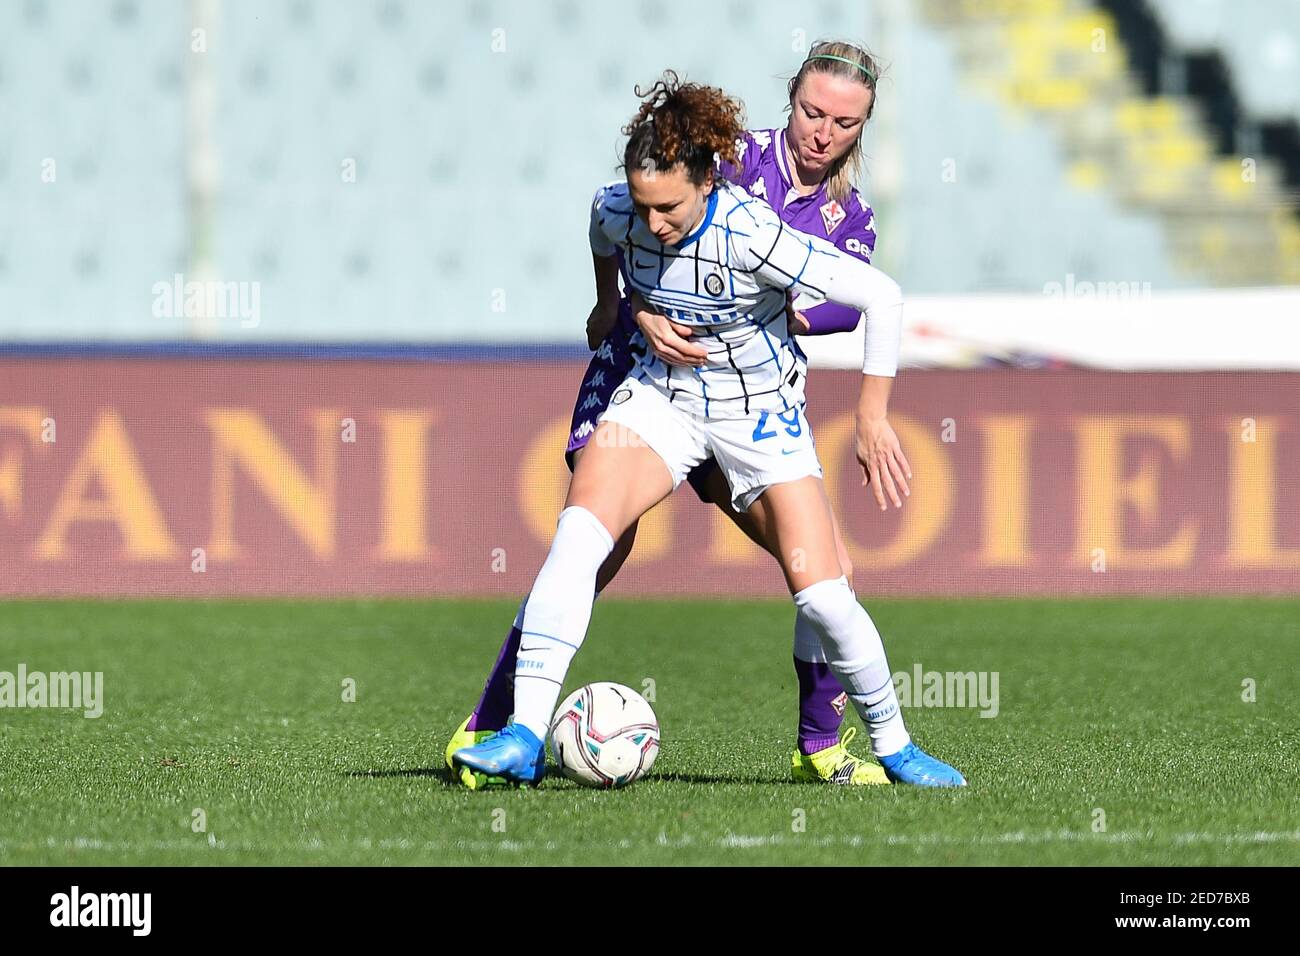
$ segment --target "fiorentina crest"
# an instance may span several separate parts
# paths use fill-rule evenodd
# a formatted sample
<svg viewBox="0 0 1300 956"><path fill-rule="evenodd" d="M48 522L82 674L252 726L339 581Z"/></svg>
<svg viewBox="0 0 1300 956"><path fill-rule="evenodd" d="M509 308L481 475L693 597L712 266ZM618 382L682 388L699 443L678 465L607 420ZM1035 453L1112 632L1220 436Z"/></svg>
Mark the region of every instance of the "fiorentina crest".
<svg viewBox="0 0 1300 956"><path fill-rule="evenodd" d="M847 214L837 201L832 199L819 208L825 225L827 235L829 236L840 223L846 218Z"/></svg>

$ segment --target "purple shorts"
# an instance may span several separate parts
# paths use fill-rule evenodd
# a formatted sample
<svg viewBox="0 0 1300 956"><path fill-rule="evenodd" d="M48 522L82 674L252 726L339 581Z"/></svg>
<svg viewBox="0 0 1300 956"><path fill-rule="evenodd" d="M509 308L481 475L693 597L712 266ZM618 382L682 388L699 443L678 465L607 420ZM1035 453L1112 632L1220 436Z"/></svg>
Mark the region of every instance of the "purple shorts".
<svg viewBox="0 0 1300 956"><path fill-rule="evenodd" d="M645 348L639 339L633 343L633 337L638 331L630 312L630 302L626 298L620 301L618 322L602 342L585 371L572 416L565 458L571 472L574 467L574 452L585 446L595 430L598 419L608 405L614 392L636 365ZM705 481L716 468L714 460L710 459L691 470L687 479L703 501L710 501L705 488Z"/></svg>
<svg viewBox="0 0 1300 956"><path fill-rule="evenodd" d="M601 343L586 369L574 408L565 454L570 470L574 467L573 453L585 446L594 431L599 417L607 407L615 389L636 366L640 352L633 352L632 336L637 330L631 318L629 300L624 299L620 301L618 322Z"/></svg>

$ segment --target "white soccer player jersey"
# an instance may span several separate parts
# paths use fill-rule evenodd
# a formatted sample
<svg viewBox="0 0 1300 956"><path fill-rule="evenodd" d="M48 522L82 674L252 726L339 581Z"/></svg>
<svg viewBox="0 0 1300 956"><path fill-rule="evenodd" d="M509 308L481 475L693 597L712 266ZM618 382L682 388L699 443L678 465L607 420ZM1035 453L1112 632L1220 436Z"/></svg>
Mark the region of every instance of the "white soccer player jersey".
<svg viewBox="0 0 1300 956"><path fill-rule="evenodd" d="M591 210L590 240L592 251L601 257L621 253L624 280L651 304L674 321L695 328L692 341L709 350L707 365L693 369L669 367L648 350L632 374L666 392L675 406L711 418L741 418L760 411L784 412L802 404L807 360L788 331L786 311L787 293L806 293L824 298L833 273L847 260L868 269L825 240L790 229L764 201L721 181L710 197L702 223L675 247L660 243L637 214L624 181L598 189Z"/></svg>

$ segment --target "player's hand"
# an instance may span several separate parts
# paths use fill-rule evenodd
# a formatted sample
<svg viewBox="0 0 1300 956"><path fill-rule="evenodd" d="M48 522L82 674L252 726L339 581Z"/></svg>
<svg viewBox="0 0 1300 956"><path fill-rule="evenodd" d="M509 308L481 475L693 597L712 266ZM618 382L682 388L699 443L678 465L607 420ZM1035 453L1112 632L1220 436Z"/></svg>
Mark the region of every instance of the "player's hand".
<svg viewBox="0 0 1300 956"><path fill-rule="evenodd" d="M586 334L588 347L593 351L597 350L604 339L615 326L618 316L618 304L616 300L612 305L598 301L591 311L586 326Z"/></svg>
<svg viewBox="0 0 1300 956"><path fill-rule="evenodd" d="M903 453L897 436L886 418L868 419L859 417L857 421L856 454L864 473L863 485L871 485L882 511L887 509L886 494L897 509L902 507L902 500L899 496L900 487L904 497L910 496L910 489L906 480L912 477L910 465Z"/></svg>
<svg viewBox="0 0 1300 956"><path fill-rule="evenodd" d="M704 365L708 355L707 350L687 340L694 333L690 327L673 322L664 315L654 312L640 295L634 291L631 297L631 307L634 319L645 337L647 343L658 357L667 364L679 367L696 367Z"/></svg>

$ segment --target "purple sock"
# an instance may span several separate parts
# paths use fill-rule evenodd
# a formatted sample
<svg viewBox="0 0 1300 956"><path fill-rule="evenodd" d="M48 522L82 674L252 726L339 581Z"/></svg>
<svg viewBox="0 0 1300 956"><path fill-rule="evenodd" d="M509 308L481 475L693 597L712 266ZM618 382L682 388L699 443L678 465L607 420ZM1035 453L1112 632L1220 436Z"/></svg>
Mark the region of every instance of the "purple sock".
<svg viewBox="0 0 1300 956"><path fill-rule="evenodd" d="M806 755L815 753L838 742L839 731L847 702L847 697L828 664L804 661L795 657L794 662L799 684L800 714L798 740L800 751Z"/></svg>
<svg viewBox="0 0 1300 956"><path fill-rule="evenodd" d="M521 630L513 625L484 687L481 698L468 723L467 730L499 730L504 727L513 709L513 681L516 659L521 639Z"/></svg>

